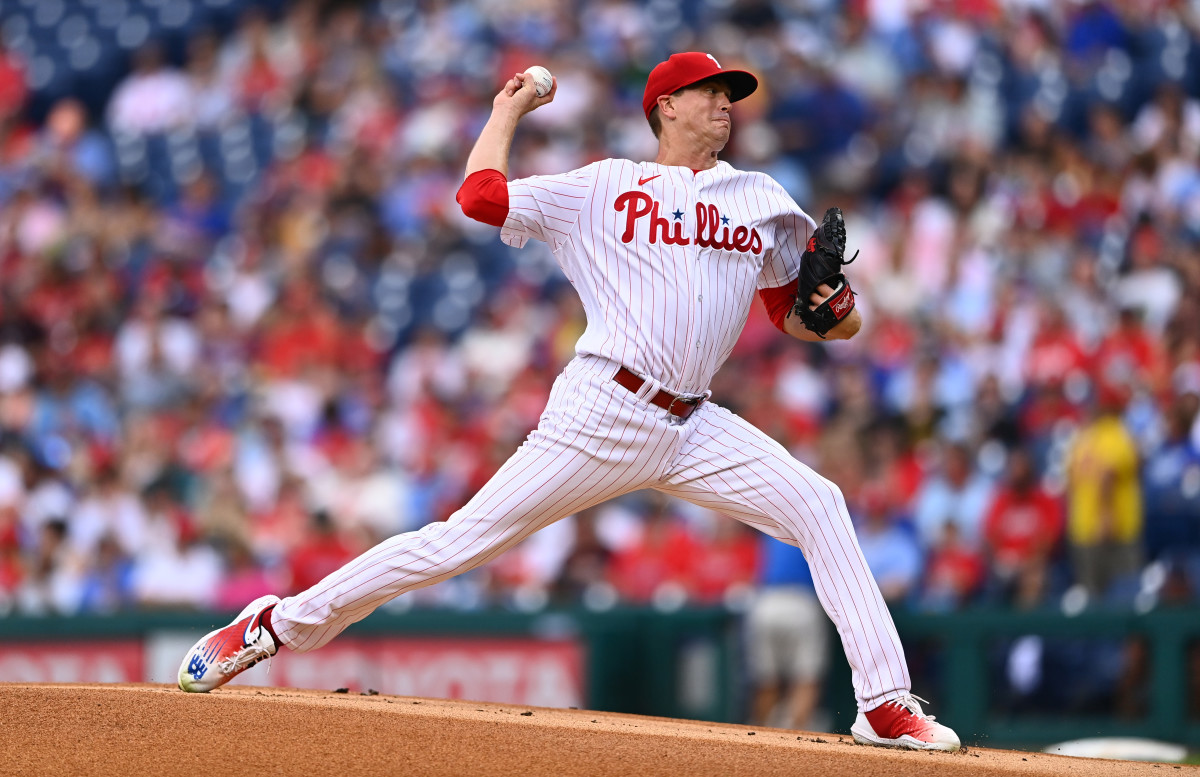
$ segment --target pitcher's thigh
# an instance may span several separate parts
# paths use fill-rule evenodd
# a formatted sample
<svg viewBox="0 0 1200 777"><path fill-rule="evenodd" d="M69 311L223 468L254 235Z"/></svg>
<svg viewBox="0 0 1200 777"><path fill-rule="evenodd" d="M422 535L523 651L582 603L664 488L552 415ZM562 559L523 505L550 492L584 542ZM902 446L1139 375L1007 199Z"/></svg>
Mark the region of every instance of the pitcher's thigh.
<svg viewBox="0 0 1200 777"><path fill-rule="evenodd" d="M836 485L793 457L783 446L744 420L723 408L714 406L701 408L706 411L676 457L676 466L666 479L655 486L659 490L734 517L776 538L810 551L813 537L822 534L829 536L853 535L842 493Z"/></svg>

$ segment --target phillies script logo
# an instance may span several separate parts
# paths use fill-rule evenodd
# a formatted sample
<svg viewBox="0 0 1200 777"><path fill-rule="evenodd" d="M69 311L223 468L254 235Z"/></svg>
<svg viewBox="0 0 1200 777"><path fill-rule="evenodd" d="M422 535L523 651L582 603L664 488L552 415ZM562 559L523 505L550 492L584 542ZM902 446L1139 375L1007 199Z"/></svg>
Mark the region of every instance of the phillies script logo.
<svg viewBox="0 0 1200 777"><path fill-rule="evenodd" d="M696 218L695 233L689 238L683 234L682 212L676 211L672 220L660 215L660 203L643 192L631 191L619 195L613 204L617 212L627 211L626 224L621 240L625 243L631 242L634 238L638 220L650 216L649 242L653 244L661 241L666 244L685 246L693 243L697 246L744 253L761 254L763 249L762 238L757 230L741 226L730 228L728 218L721 215L716 206L711 204L697 203L695 210Z"/></svg>
<svg viewBox="0 0 1200 777"><path fill-rule="evenodd" d="M836 318L840 320L848 314L853 307L854 297L853 293L848 285L843 282L840 291L833 296L829 301L830 307Z"/></svg>

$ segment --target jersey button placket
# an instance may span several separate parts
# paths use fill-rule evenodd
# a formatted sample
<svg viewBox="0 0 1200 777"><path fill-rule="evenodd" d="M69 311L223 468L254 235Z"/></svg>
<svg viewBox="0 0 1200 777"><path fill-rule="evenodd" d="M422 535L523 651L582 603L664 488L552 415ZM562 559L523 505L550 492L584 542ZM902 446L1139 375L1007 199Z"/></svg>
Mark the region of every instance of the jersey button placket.
<svg viewBox="0 0 1200 777"><path fill-rule="evenodd" d="M692 197L690 213L696 213L696 204L700 199L700 186L695 175L692 179L691 193ZM704 314L697 310L698 315L696 323L699 330L696 334L696 351L700 350L703 346L703 326ZM696 264L700 264L701 258L701 249L698 245L696 248ZM700 272L697 276L697 282L703 285L704 281L704 273ZM704 302L704 297L703 293L698 293L696 296L696 302ZM697 229L699 224L694 224L691 229Z"/></svg>
<svg viewBox="0 0 1200 777"><path fill-rule="evenodd" d="M690 222L694 217L696 210L696 204L699 200L696 176L692 175L686 185L687 197L683 211L684 231L690 238L688 248L694 255L697 266L701 263L701 248L696 243L695 224ZM682 376L686 379L689 372L688 367L691 361L686 355L686 350L683 362L680 366ZM688 328L692 329L698 317L698 311L692 310ZM701 339L697 337L694 348L698 351L701 347ZM703 294L697 293L697 302L703 303Z"/></svg>

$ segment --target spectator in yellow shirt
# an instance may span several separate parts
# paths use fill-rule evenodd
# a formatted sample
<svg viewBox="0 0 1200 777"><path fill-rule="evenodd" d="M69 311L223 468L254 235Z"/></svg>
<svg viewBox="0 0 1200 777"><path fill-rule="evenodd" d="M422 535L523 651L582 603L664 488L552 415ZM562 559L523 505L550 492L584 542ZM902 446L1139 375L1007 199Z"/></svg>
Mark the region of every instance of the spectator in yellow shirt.
<svg viewBox="0 0 1200 777"><path fill-rule="evenodd" d="M1067 538L1076 581L1085 586L1090 594L1103 595L1114 582L1134 576L1141 566L1143 519L1139 479L1139 460L1135 441L1122 422L1121 415L1125 402L1124 389L1103 385L1099 388L1095 418L1077 434L1068 454L1068 516Z"/></svg>

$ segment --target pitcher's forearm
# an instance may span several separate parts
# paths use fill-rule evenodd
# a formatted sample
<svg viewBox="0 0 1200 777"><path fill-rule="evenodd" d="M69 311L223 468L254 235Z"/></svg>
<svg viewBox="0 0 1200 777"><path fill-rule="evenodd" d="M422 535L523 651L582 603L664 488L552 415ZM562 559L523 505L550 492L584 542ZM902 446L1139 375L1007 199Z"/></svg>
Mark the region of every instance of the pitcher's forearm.
<svg viewBox="0 0 1200 777"><path fill-rule="evenodd" d="M792 315L785 320L783 331L800 340L808 342L819 342L831 340L848 340L858 333L862 325L862 317L856 308L828 332L824 339L807 329L798 316Z"/></svg>
<svg viewBox="0 0 1200 777"><path fill-rule="evenodd" d="M465 173L465 178L480 170L495 169L508 178L508 160L512 142L521 113L513 109L496 107L493 111L468 157Z"/></svg>

